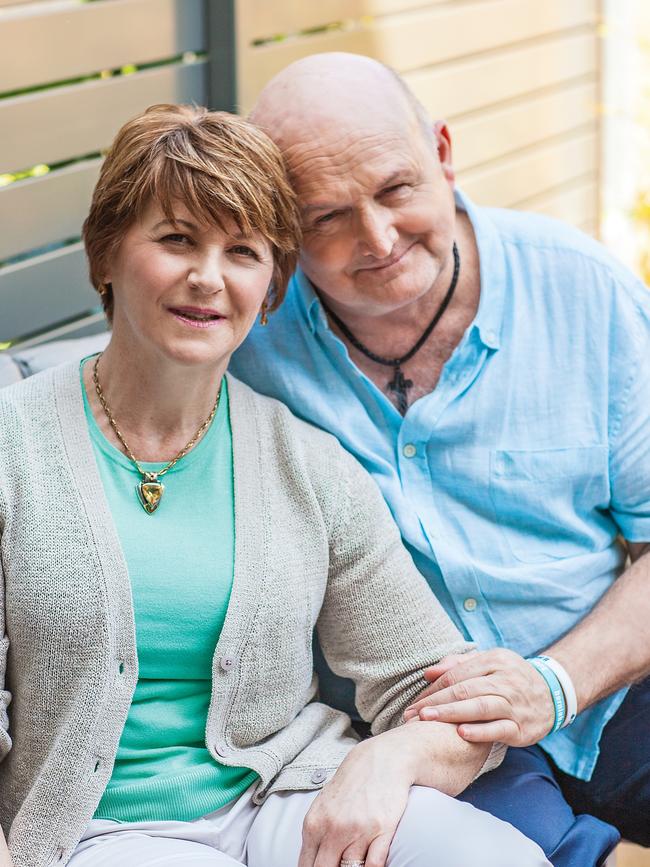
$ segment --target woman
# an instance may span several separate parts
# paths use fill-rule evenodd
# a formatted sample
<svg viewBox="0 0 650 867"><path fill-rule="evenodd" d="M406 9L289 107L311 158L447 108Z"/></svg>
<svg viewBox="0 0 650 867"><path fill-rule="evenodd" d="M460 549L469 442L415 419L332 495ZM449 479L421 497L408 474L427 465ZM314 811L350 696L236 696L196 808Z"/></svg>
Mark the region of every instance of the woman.
<svg viewBox="0 0 650 867"><path fill-rule="evenodd" d="M297 210L277 150L261 132L237 117L185 107L156 106L124 126L105 161L83 232L92 275L113 330L105 353L40 375L0 393L0 547L3 581L0 747L0 813L15 867L173 864L326 867L430 864L461 865L542 865L543 853L508 826L450 798L499 760L500 750L463 743L450 725L415 722L397 729L403 711L424 685L423 666L466 646L413 568L376 488L332 438L296 420L285 408L224 375L228 362L260 311L263 318L280 302L296 258L299 232ZM331 667L356 682L358 707L380 736L356 745L346 716L317 702L311 647L315 627Z"/></svg>

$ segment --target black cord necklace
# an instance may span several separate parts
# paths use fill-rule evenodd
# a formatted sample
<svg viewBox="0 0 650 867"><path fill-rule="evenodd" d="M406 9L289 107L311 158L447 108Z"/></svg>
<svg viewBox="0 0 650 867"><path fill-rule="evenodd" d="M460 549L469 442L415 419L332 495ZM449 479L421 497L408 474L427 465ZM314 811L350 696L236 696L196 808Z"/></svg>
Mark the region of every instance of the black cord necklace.
<svg viewBox="0 0 650 867"><path fill-rule="evenodd" d="M394 368L394 377L387 385L387 389L396 393L399 412L404 415L408 407L408 390L414 385L411 379L405 379L401 366L412 358L424 344L443 315L451 300L457 285L460 271L460 258L456 242L453 243L454 270L451 282L446 294L434 316L421 336L409 351L400 357L396 358L385 358L374 353L361 343L344 323L328 306L321 297L320 301L326 312L353 346L370 359L380 364Z"/></svg>

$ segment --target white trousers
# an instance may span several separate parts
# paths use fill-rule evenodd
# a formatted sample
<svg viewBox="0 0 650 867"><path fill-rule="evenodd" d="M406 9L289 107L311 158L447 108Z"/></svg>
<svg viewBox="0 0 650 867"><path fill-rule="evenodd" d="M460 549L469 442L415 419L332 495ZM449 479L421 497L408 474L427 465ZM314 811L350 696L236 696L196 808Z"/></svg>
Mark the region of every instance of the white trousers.
<svg viewBox="0 0 650 867"><path fill-rule="evenodd" d="M272 795L260 807L252 804L252 787L232 804L193 822L118 823L102 820L92 820L68 863L70 867L243 867L296 867L300 851L303 819L318 792L285 792ZM392 843L387 867L551 867L540 848L507 823L430 788L414 787Z"/></svg>

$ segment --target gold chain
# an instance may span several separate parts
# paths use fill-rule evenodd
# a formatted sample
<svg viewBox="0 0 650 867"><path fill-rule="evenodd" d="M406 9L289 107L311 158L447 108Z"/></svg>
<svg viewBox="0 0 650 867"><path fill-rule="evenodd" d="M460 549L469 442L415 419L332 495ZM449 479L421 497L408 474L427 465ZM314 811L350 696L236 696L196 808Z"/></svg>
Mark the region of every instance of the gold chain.
<svg viewBox="0 0 650 867"><path fill-rule="evenodd" d="M176 456L161 470L154 473L150 473L142 468L129 447L117 425L107 403L99 382L98 373L98 366L102 353L100 353L95 360L93 368L93 380L98 398L113 430L129 458L134 464L141 475L146 478L158 478L166 473L183 457L190 451L212 422L217 411L220 399L221 387L219 389L215 403L209 416L201 425L192 438Z"/></svg>

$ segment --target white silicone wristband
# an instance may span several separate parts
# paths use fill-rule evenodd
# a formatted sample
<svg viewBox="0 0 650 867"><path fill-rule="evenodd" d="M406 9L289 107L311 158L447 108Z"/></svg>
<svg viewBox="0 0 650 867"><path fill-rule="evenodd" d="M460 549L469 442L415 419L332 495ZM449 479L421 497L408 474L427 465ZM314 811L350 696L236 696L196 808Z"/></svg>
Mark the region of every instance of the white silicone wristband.
<svg viewBox="0 0 650 867"><path fill-rule="evenodd" d="M575 720L577 713L577 698L574 686L570 676L566 670L557 660L545 655L538 655L539 659L543 660L556 676L562 688L564 694L566 705L566 716L561 728L565 728Z"/></svg>

